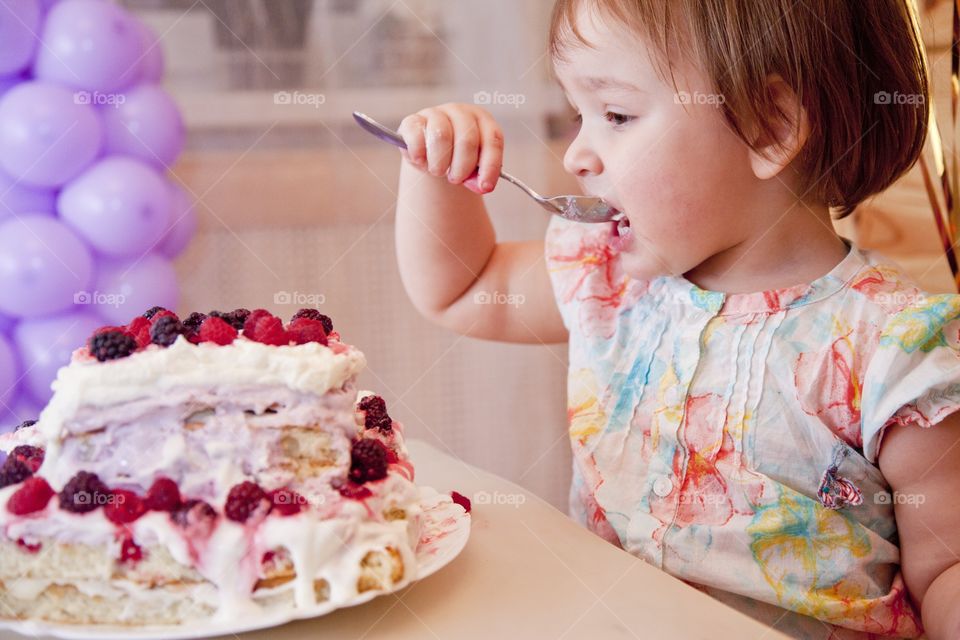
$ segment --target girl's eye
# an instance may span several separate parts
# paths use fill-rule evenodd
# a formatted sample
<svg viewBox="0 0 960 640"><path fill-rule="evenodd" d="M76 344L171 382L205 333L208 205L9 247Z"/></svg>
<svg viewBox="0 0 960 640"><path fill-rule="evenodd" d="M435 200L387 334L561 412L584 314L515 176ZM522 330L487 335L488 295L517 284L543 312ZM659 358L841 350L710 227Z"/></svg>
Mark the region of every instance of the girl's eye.
<svg viewBox="0 0 960 640"><path fill-rule="evenodd" d="M633 120L635 117L608 111L604 114L605 119L615 126L619 127L624 125Z"/></svg>

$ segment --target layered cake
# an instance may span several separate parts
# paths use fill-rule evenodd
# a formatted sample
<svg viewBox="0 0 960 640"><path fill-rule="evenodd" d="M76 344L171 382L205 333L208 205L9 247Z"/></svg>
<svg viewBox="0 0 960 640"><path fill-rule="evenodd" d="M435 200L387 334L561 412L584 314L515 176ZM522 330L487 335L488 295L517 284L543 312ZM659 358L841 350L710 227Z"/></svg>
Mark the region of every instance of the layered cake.
<svg viewBox="0 0 960 640"><path fill-rule="evenodd" d="M195 313L182 320L170 311L154 308L124 327L105 327L97 331L58 374L52 399L36 421L0 438L0 449L8 454L0 470L0 617L74 624L169 625L200 619L238 619L275 607L309 608L323 602L347 602L366 591L391 591L417 577L415 551L420 532L421 502L399 423L392 420L381 397L357 390L357 376L366 364L362 352L340 340L329 319L313 310L301 310L287 324L265 310Z"/></svg>

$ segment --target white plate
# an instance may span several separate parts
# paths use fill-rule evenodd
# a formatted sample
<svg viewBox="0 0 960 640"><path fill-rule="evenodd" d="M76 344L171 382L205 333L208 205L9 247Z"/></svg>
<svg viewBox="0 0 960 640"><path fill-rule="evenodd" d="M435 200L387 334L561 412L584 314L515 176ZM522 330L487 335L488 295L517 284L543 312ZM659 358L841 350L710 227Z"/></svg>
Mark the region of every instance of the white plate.
<svg viewBox="0 0 960 640"><path fill-rule="evenodd" d="M420 541L416 550L418 570L415 578L407 577L392 589L365 592L346 602L338 604L327 602L305 609L286 607L279 609L266 609L256 615L255 619L236 620L220 622L206 621L193 621L185 626L157 626L127 627L100 625L61 625L43 622L0 620L0 629L8 629L29 637L45 635L72 640L100 640L121 639L142 640L182 640L240 633L278 626L291 621L321 616L340 608L352 607L367 602L377 596L397 591L436 572L454 559L465 547L470 531L470 516L446 494L441 494L429 487L422 487L421 500L424 508Z"/></svg>

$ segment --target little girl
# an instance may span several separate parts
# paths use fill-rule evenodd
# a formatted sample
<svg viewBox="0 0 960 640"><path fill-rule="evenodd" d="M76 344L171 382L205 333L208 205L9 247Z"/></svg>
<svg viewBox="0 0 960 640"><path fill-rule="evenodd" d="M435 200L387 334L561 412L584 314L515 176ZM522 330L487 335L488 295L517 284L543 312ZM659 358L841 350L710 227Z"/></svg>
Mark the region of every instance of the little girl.
<svg viewBox="0 0 960 640"><path fill-rule="evenodd" d="M579 130L563 161L586 193L603 197L626 218L620 224L581 224L553 218L544 241L498 243L481 196L495 188L502 161L503 134L491 115L474 105L446 104L406 117L399 128L405 140L397 218L397 249L402 279L413 304L428 318L463 335L534 344L569 341L568 415L575 464L570 510L585 526L616 545L794 638L900 638L960 639L960 509L956 508L960 464L960 295L925 295L897 266L835 234L829 208L844 216L913 166L923 145L928 117L926 63L915 19L906 0L558 0L549 38L555 73L578 118ZM490 304L493 291L523 304Z"/></svg>

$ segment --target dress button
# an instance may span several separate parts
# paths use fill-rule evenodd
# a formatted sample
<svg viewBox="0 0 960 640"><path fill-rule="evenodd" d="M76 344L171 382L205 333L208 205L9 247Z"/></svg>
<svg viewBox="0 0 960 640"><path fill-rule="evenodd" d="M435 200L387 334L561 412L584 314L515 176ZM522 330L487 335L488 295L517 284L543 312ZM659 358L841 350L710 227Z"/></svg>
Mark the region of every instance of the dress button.
<svg viewBox="0 0 960 640"><path fill-rule="evenodd" d="M659 476L653 484L653 490L655 494L661 497L665 497L671 493L673 486L671 479L665 476Z"/></svg>

